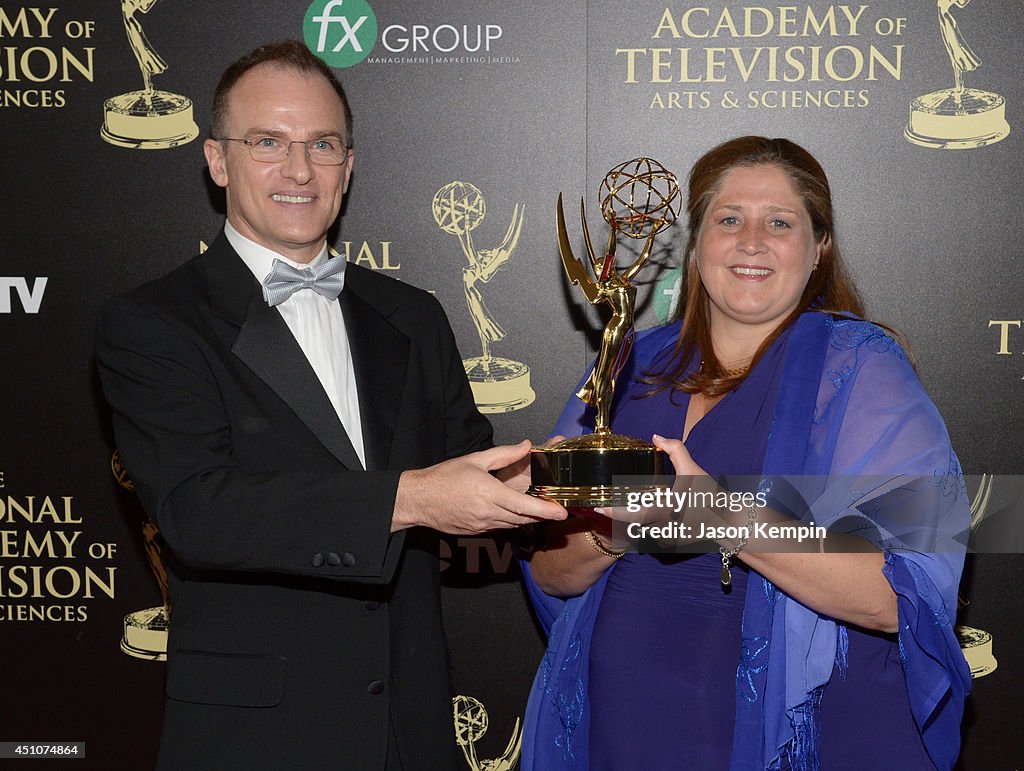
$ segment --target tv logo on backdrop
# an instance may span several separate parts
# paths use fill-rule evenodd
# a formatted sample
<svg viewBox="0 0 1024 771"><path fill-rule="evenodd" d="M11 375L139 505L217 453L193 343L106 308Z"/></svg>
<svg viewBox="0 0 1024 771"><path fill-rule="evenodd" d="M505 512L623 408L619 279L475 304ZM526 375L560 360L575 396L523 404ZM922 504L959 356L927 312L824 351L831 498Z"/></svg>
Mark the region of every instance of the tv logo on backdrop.
<svg viewBox="0 0 1024 771"><path fill-rule="evenodd" d="M331 67L347 68L364 61L375 64L494 64L519 62L519 57L495 55L494 46L504 35L504 29L498 24L443 23L438 25L390 23L381 29L376 15L367 0L315 0L308 7L304 18L303 33L307 47ZM378 43L385 53L369 58Z"/></svg>
<svg viewBox="0 0 1024 771"><path fill-rule="evenodd" d="M27 277L0 277L0 314L10 314L15 312L15 297L17 301L17 305L24 313L31 314L39 313L48 279L47 277L36 277L30 289Z"/></svg>

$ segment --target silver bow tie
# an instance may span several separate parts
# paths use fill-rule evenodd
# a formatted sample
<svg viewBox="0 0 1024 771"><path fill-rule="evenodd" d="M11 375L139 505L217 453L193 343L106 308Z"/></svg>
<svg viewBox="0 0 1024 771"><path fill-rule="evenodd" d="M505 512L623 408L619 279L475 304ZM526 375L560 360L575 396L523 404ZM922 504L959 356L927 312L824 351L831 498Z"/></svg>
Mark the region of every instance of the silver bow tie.
<svg viewBox="0 0 1024 771"><path fill-rule="evenodd" d="M274 259L271 271L263 281L263 295L268 304L273 308L286 300L294 293L302 289L310 289L331 300L337 299L344 287L345 258L338 257L328 260L316 268L307 268L299 269L279 259Z"/></svg>

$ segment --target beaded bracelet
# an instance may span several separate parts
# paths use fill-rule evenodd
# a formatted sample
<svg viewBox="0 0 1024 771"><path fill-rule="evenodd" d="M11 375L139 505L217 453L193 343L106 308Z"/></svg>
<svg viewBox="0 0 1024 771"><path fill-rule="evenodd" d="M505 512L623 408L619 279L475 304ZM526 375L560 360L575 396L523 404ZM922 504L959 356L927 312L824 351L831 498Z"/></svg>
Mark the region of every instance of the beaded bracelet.
<svg viewBox="0 0 1024 771"><path fill-rule="evenodd" d="M723 589L731 586L731 577L730 560L736 556L747 544L749 539L742 537L733 548L727 550L723 545L719 549L721 556L722 567L721 574L721 582ZM747 532L757 519L757 511L755 507L751 506L748 511L748 519L746 529Z"/></svg>

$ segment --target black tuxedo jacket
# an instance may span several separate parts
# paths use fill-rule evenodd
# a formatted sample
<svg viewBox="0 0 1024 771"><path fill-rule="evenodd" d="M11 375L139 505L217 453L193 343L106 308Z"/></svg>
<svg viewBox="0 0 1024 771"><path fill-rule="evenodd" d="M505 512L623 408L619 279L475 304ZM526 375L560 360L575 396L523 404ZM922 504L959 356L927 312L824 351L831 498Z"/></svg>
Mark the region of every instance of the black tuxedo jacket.
<svg viewBox="0 0 1024 771"><path fill-rule="evenodd" d="M221 233L209 250L171 273L105 305L97 325L96 356L107 399L113 407L117 446L148 514L156 520L170 551L171 618L161 769L377 769L383 766L390 717L406 769L455 768L450 669L441 621L437 535L420 527L392 536L390 526L399 474L489 446L492 428L476 409L443 309L429 294L349 264L341 303L354 360L367 467L362 468L323 388L281 316L262 300L261 287Z"/></svg>

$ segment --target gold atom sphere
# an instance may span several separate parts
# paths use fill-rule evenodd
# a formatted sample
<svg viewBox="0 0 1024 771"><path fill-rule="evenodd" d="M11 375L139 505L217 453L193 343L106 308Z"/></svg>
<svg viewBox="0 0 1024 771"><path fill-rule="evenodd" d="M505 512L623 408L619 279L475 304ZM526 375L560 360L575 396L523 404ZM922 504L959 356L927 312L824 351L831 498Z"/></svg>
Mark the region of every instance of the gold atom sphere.
<svg viewBox="0 0 1024 771"><path fill-rule="evenodd" d="M476 186L470 183L456 180L441 187L435 194L432 201L432 211L435 221L442 231L455 235L466 234L479 226L485 215L485 202L481 192Z"/></svg>
<svg viewBox="0 0 1024 771"><path fill-rule="evenodd" d="M453 709L457 739L459 744L471 743L477 741L487 732L489 721L489 716L483 704L473 697L459 694L453 697Z"/></svg>
<svg viewBox="0 0 1024 771"><path fill-rule="evenodd" d="M621 233L635 239L644 238L675 222L681 196L679 184L674 174L652 158L640 157L620 164L606 174L599 191L600 206L604 219Z"/></svg>

